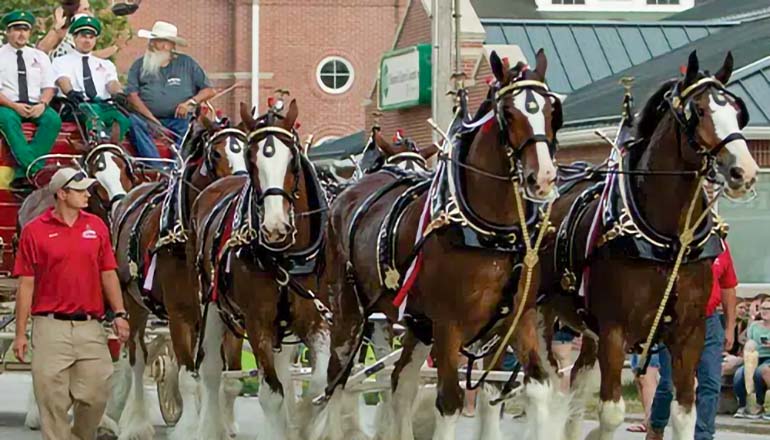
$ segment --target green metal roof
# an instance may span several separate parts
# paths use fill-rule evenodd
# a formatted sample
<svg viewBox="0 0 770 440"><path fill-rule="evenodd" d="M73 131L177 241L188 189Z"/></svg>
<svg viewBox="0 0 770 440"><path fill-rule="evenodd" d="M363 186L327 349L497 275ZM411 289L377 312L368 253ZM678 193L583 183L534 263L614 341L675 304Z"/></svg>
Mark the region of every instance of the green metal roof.
<svg viewBox="0 0 770 440"><path fill-rule="evenodd" d="M747 106L750 116L750 125L757 126L770 126L770 50L767 57L744 68L734 74L728 86L728 89L743 99Z"/></svg>
<svg viewBox="0 0 770 440"><path fill-rule="evenodd" d="M770 73L767 69L767 57L770 53L770 18L738 24L732 29L693 42L648 62L632 67L577 90L568 96L564 103L564 110L567 126L580 127L590 126L600 123L606 124L611 120L618 117L623 94L619 81L622 77L631 76L635 78L633 90L638 106L642 106L649 95L666 80L678 76L680 66L685 65L689 54L692 50L697 50L701 68L713 72L721 66L727 52L732 50L736 75L728 86L746 101L751 115L750 125L768 125L770 110Z"/></svg>
<svg viewBox="0 0 770 440"><path fill-rule="evenodd" d="M361 154L366 145L366 138L363 130L346 136L322 143L310 149L308 153L310 160L314 161L326 159L343 159L353 155Z"/></svg>
<svg viewBox="0 0 770 440"><path fill-rule="evenodd" d="M519 46L527 60L533 62L537 49L544 48L548 57L548 85L557 93L569 93L635 66L643 64L654 58L712 35L737 24L736 22L673 22L559 21L492 19L486 19L481 21L485 28L487 44L511 44Z"/></svg>

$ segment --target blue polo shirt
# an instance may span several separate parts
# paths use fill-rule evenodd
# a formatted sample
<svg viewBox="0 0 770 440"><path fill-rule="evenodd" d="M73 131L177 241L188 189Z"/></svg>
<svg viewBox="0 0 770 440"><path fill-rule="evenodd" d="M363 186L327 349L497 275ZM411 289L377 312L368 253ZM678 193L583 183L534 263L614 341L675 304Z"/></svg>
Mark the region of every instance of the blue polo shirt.
<svg viewBox="0 0 770 440"><path fill-rule="evenodd" d="M202 89L212 87L206 74L197 62L188 55L175 53L168 66L162 67L157 75L142 75L143 56L136 60L132 65L128 74L128 83L126 89L126 93L138 93L140 98L146 105L154 116L158 118L174 118L176 107L181 103L193 97Z"/></svg>

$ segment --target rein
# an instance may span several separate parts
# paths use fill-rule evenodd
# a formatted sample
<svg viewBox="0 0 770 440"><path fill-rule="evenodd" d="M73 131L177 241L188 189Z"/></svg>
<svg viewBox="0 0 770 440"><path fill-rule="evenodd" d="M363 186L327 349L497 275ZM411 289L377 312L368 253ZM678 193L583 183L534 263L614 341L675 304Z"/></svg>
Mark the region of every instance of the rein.
<svg viewBox="0 0 770 440"><path fill-rule="evenodd" d="M538 234L533 246L530 241L524 206L520 188L518 182L514 181L514 190L517 206L517 212L522 230L526 252L523 260L524 270L524 284L522 297L516 314L506 334L500 342L491 362L475 385L466 388L475 389L481 385L500 359L506 348L524 312L531 288L533 272L539 261L538 253L547 230L551 223L550 218L554 200L549 201L542 220L538 225ZM466 380L470 385L470 377Z"/></svg>
<svg viewBox="0 0 770 440"><path fill-rule="evenodd" d="M705 220L719 196L719 193L716 193L704 210L692 225L690 223L704 183L705 183L705 175L701 175L689 205L685 221L685 226L679 237L680 245L679 249L660 304L657 311L652 325L643 347L639 364L643 367L637 370L637 375L641 375L646 370L650 353L650 349L657 332L660 321L663 315L675 282L678 276L682 261L689 246L694 239L694 234L702 222Z"/></svg>
<svg viewBox="0 0 770 440"><path fill-rule="evenodd" d="M461 168L471 171L482 176L497 180L506 182L511 181L511 177L509 176L500 175L488 172L481 169L473 166L451 158L445 153L441 153L437 159L455 164Z"/></svg>

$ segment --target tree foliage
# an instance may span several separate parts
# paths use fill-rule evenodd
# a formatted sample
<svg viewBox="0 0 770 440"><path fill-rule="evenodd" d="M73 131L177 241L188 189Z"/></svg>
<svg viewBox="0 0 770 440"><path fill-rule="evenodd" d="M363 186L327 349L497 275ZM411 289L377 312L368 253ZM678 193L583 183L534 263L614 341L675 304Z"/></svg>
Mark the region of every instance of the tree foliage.
<svg viewBox="0 0 770 440"><path fill-rule="evenodd" d="M59 6L59 2L55 0L2 0L0 7L0 16L17 9L29 10L36 16L37 24L30 42L35 43L54 27L54 10ZM117 17L110 11L111 0L90 0L91 9L103 24L103 32L98 41L97 48L107 47L117 43L119 38L128 39L132 35L130 26L125 17Z"/></svg>

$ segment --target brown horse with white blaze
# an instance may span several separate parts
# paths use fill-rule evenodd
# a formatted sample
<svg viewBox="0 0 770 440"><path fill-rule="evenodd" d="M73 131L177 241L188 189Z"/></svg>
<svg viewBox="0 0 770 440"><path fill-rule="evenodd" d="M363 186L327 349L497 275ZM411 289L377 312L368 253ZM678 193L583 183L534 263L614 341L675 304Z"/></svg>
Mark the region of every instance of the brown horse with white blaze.
<svg viewBox="0 0 770 440"><path fill-rule="evenodd" d="M626 352L650 342L663 342L671 353L676 400L673 410L674 440L693 439L695 426L694 379L704 340L706 303L712 288L712 261L722 251L719 219L713 217L703 182L718 183L729 197L741 197L754 188L758 169L741 131L748 121L747 111L741 100L724 88L732 73L733 60L730 53L714 77L700 73L696 52L691 53L685 77L666 82L651 96L635 123L635 141L619 146L617 174L609 179L612 185L600 184L584 192L579 188L562 195L553 207L554 223L561 226L555 242L540 256L543 263L541 290L548 299L542 309L547 317L557 314L565 323L594 337L585 337L578 359L571 374L578 405L582 407L587 373L598 359L601 372L599 427L590 433L588 439L610 440L624 418L624 403L621 393L621 374ZM580 438L583 408L577 406L568 425L568 439ZM577 297L582 278L584 297Z"/></svg>
<svg viewBox="0 0 770 440"><path fill-rule="evenodd" d="M530 283L522 275L517 283L508 284L535 232L547 224L537 207L549 203L554 193L555 168L552 159L556 132L561 125L560 101L544 85L547 61L542 49L537 56L534 70L521 63L511 69L494 52L490 59L496 80L478 114L487 117L457 137L458 130L449 132L452 139L461 139L433 180L433 186L451 188L449 202L439 210L445 215L435 215L422 241L421 266L409 294L405 315L409 330L404 340L404 350L392 376L392 398L385 404L386 414L377 436L382 439L413 439L412 408L417 391L420 368L431 351L438 371L437 425L433 440L455 439L455 429L464 397L458 383L458 351L469 343L484 337L501 319L500 310L515 311L521 315L512 342L527 374L528 389L538 411L529 412L539 426L538 439L550 438L546 419L547 394L535 389L548 390L547 375L539 360L534 292L537 288L537 263L532 264ZM343 438L338 385L344 385L358 347L362 329L370 312L383 312L394 322L399 320L399 310L394 304L393 270L388 277L382 277L380 246L375 246L388 216L400 218L387 241L395 243L396 268L405 269L413 255L418 227L426 203L437 194L430 190L402 199L414 187L412 177L393 170L383 170L367 175L341 193L333 204L328 228L327 261L323 287L329 288L334 315L326 426L329 438ZM472 244L464 239L468 233L479 239ZM391 212L391 207L403 205L403 211Z"/></svg>
<svg viewBox="0 0 770 440"><path fill-rule="evenodd" d="M260 438L268 440L296 439L294 423L303 422L294 417L295 394L289 368L294 346L283 343L289 335L294 335L310 349L314 368L309 391L315 395L323 390L329 354L328 310L313 293L319 291L318 275L326 214L326 201L313 167L304 154L294 127L299 112L295 99L287 106L280 99L263 115L254 119L246 107L242 107L241 113L249 133L246 151L248 175L223 179L202 192L193 209L194 240L198 255L198 268L203 292L207 299L200 353L200 372L203 388L201 418L208 426L206 439L220 439L221 428L207 411L210 402L215 402L223 364L217 350L228 329L248 338L262 374L259 398L264 415Z"/></svg>
<svg viewBox="0 0 770 440"><path fill-rule="evenodd" d="M224 177L247 172L243 155L246 139L243 131L210 121L204 114L194 122L194 133L191 139L190 153L178 175L167 181L150 183L139 186L128 194L114 214L113 236L126 305L130 316L131 336L128 347L133 374L129 398L120 421L121 439L147 440L152 438L154 430L149 417L144 392L143 378L148 353L144 338L147 321L151 312L162 319L168 319L174 353L179 367L179 389L184 410L171 438L197 438L199 426L197 394L198 382L195 372L195 352L201 315L195 267L188 261L186 242L190 227L190 214L192 205L199 193L213 182ZM232 403L240 390L239 381L231 379L224 388L221 418L225 418L229 435L234 436L236 429ZM240 369L240 348L240 343L231 343L227 349L232 368Z"/></svg>

